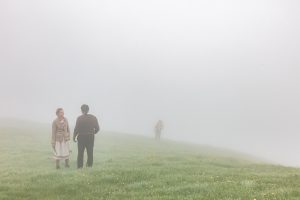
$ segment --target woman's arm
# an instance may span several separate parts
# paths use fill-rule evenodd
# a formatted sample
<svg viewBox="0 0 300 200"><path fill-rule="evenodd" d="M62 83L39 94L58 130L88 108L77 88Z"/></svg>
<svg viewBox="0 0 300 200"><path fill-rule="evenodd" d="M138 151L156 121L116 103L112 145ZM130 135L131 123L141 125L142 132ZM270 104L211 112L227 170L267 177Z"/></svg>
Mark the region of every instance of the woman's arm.
<svg viewBox="0 0 300 200"><path fill-rule="evenodd" d="M67 119L65 119L66 121L66 125L67 131L66 129L67 134L65 136L65 140L68 141L69 141L71 136L69 135L71 135L70 132L69 124Z"/></svg>
<svg viewBox="0 0 300 200"><path fill-rule="evenodd" d="M67 119L64 120L66 120L67 128L67 132L70 133L70 131L69 124Z"/></svg>
<svg viewBox="0 0 300 200"><path fill-rule="evenodd" d="M55 121L53 121L52 126L52 137L51 142L53 148L55 146L56 138L56 125Z"/></svg>

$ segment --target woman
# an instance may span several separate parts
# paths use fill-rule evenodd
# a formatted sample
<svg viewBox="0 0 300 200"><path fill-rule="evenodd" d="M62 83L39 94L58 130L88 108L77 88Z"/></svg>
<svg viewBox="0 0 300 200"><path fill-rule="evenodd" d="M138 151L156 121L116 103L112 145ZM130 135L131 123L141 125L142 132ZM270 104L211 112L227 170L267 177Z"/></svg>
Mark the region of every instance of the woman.
<svg viewBox="0 0 300 200"><path fill-rule="evenodd" d="M159 120L156 125L155 128L155 136L156 140L160 140L162 129L163 131L164 125L162 120Z"/></svg>
<svg viewBox="0 0 300 200"><path fill-rule="evenodd" d="M67 120L64 116L64 111L62 108L58 108L56 111L57 118L53 121L52 128L52 147L54 151L54 158L56 161L56 169L60 169L60 163L59 165L60 160L65 160L65 167L69 169L69 159L70 151L69 147L70 133L69 125Z"/></svg>

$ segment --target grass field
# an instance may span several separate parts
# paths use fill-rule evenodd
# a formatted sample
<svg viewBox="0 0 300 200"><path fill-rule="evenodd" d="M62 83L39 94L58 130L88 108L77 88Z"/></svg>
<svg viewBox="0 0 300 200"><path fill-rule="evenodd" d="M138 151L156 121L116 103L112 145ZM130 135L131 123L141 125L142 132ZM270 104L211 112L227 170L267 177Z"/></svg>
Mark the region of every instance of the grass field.
<svg viewBox="0 0 300 200"><path fill-rule="evenodd" d="M18 199L38 200L57 199L75 200L94 199L176 199L180 200L187 199L242 200L258 200L263 199L274 200L287 199L300 200L300 169L278 166L254 161L234 152L209 147L185 144L168 141L157 142L149 138L108 132L102 132L96 136L94 159L94 168L88 169L76 170L76 144L72 144L71 168L56 170L55 164L51 158L50 135L50 127L38 124L22 124L17 127L11 123L9 128L1 125L0 132L0 198L9 200Z"/></svg>

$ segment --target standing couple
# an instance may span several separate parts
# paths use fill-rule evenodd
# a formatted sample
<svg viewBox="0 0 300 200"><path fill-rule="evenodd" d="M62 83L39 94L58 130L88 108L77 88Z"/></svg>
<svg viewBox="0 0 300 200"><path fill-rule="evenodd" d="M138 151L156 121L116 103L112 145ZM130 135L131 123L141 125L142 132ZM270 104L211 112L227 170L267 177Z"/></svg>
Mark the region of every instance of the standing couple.
<svg viewBox="0 0 300 200"><path fill-rule="evenodd" d="M90 114L88 114L89 110L89 106L85 104L81 106L82 115L77 118L76 125L74 130L73 139L74 142L78 142L77 168L83 168L83 160L85 148L87 151L87 167L92 167L93 163L94 134L96 134L100 130L98 121L96 117ZM58 108L56 111L57 118L53 121L52 128L52 138L51 142L54 153L54 158L56 161L56 169L60 169L60 160L65 160L65 167L70 168L69 162L70 150L69 143L71 135L69 125L67 120L64 116L64 111L62 108Z"/></svg>

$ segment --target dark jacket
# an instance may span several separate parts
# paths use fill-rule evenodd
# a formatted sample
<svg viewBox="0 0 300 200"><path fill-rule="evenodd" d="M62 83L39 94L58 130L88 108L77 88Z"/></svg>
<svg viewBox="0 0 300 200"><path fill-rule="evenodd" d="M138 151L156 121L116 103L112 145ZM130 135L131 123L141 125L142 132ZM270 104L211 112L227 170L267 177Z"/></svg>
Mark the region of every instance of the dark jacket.
<svg viewBox="0 0 300 200"><path fill-rule="evenodd" d="M96 117L90 114L85 114L78 117L76 122L76 126L75 126L73 138L76 138L77 135L85 135L94 134L98 133L100 129L98 121Z"/></svg>

